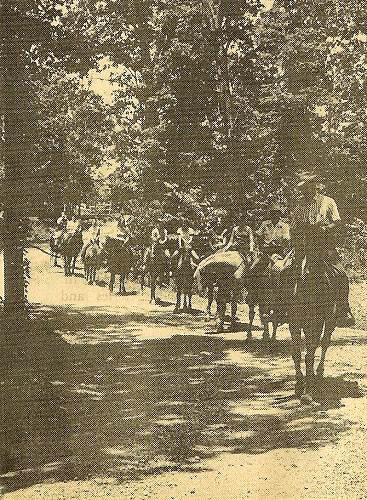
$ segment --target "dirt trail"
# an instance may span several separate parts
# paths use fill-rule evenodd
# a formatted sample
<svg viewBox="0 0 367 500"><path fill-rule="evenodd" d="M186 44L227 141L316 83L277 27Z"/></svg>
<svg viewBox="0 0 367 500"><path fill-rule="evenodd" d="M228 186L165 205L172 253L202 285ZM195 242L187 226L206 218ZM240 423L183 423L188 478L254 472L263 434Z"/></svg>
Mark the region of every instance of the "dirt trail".
<svg viewBox="0 0 367 500"><path fill-rule="evenodd" d="M21 445L0 477L5 500L47 498L54 500L99 498L128 499L170 499L317 498L367 498L367 480L365 460L367 452L367 407L364 393L367 387L367 332L361 329L339 329L335 332L326 365L327 376L320 390L321 405L313 408L303 407L292 396L294 383L287 328L280 329L278 344L262 345L260 331L254 333L256 339L251 345L244 343L244 332L213 334L214 323L206 323L200 311L195 315L173 315L173 293L162 291L163 306L150 306L147 292L141 295L136 284L129 283L130 296L111 296L104 286L89 286L79 277L65 278L60 269L50 269L47 255L30 249L32 278L29 290L29 301L40 305L35 315L47 316L49 323L63 340L67 349L65 356L50 374L50 380L42 390L34 418L49 430L40 429L21 403L14 403L17 422L11 429L13 433L24 423L36 437L30 435L31 445ZM358 312L363 310L365 284L352 287L352 305ZM193 306L203 310L204 302L195 297ZM239 318L246 318L246 307L240 307ZM364 314L358 314L359 326L364 326Z"/></svg>

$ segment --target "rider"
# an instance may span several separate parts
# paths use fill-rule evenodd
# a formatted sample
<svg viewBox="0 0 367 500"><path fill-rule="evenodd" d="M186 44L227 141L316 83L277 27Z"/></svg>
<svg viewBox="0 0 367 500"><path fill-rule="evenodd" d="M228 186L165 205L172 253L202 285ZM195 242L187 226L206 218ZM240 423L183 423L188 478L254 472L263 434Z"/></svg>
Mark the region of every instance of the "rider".
<svg viewBox="0 0 367 500"><path fill-rule="evenodd" d="M255 248L253 232L251 228L247 224L247 212L242 212L237 215L235 219L236 224L233 228L229 237L228 241L225 245L222 251L237 251L243 255L249 262L253 260Z"/></svg>
<svg viewBox="0 0 367 500"><path fill-rule="evenodd" d="M144 258L144 265L146 266L150 254L151 256L155 245L159 245L164 250L164 254L166 259L166 263L165 268L167 270L164 277L165 282L169 284L169 268L168 261L170 258L170 254L168 246L168 232L164 225L164 221L162 218L158 218L157 222L152 230L151 235L151 246L145 251Z"/></svg>
<svg viewBox="0 0 367 500"><path fill-rule="evenodd" d="M292 261L285 258L290 249L290 228L288 223L282 220L283 210L280 205L273 203L268 208L268 218L262 222L260 226L255 232L259 250L259 254L252 264L250 276L249 296L247 300L255 302L260 298L261 294L263 299L266 297L270 300L269 307L274 306L277 312L277 318L279 322L285 321L286 317L283 301L283 288L280 281L283 272Z"/></svg>
<svg viewBox="0 0 367 500"><path fill-rule="evenodd" d="M341 224L341 220L335 200L324 194L325 186L315 174L304 172L298 185L302 194L302 199L294 211L292 227L292 236L295 246L295 268L299 269L308 248L311 252L316 250L323 257L325 262L331 267L335 276L338 293L338 301L337 322L338 326L351 326L355 324L355 320L349 306L349 280L335 247L335 239Z"/></svg>
<svg viewBox="0 0 367 500"><path fill-rule="evenodd" d="M181 221L181 225L177 231L178 237L178 248L183 249L190 250L193 258L197 261L200 259L196 252L192 247L194 238L197 234L194 228L190 226L188 221L186 218L182 217ZM173 254L172 257L176 256L180 250L176 250Z"/></svg>
<svg viewBox="0 0 367 500"><path fill-rule="evenodd" d="M128 215L121 215L117 221L116 229L115 234L111 236L117 240L122 241L125 246L130 240L132 236L132 231L131 227L132 221L132 217Z"/></svg>
<svg viewBox="0 0 367 500"><path fill-rule="evenodd" d="M66 234L65 241L69 241L72 236L81 234L82 229L80 220L77 216L76 214L73 214L70 220L67 221L65 230Z"/></svg>
<svg viewBox="0 0 367 500"><path fill-rule="evenodd" d="M227 227L228 216L227 212L223 210L219 212L216 218L213 222L209 227L208 232L210 237L210 241L209 243L212 251L215 252L222 250L226 245L228 243L231 231Z"/></svg>
<svg viewBox="0 0 367 500"><path fill-rule="evenodd" d="M99 223L97 219L93 219L92 224L88 231L87 239L83 247L81 253L81 257L83 261L85 256L85 255L88 248L92 245L96 243L99 247L99 242L100 232L101 232Z"/></svg>
<svg viewBox="0 0 367 500"><path fill-rule="evenodd" d="M65 230L68 220L68 219L66 214L64 210L61 214L61 215L57 220L56 224L56 228L59 230Z"/></svg>
<svg viewBox="0 0 367 500"><path fill-rule="evenodd" d="M270 257L274 254L278 254L279 256L284 257L287 250L289 250L290 238L290 228L288 223L282 220L283 211L280 205L276 204L271 204L268 209L268 218L262 222L259 228L255 232L257 239L259 248L262 253Z"/></svg>
<svg viewBox="0 0 367 500"><path fill-rule="evenodd" d="M63 236L65 232L68 220L66 213L63 211L60 217L57 219L56 224L55 230L53 232L53 238L56 245L59 245Z"/></svg>

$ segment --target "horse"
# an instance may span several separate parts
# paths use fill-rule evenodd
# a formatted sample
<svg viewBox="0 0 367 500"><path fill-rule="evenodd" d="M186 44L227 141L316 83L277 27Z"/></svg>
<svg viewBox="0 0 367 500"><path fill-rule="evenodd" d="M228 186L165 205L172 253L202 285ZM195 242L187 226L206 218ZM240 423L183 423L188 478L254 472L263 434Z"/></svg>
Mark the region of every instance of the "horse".
<svg viewBox="0 0 367 500"><path fill-rule="evenodd" d="M198 284L199 293L206 287L210 293L207 312L210 313L210 307L213 299L212 292L216 284L217 288L217 312L218 316L217 327L217 332L221 334L224 330L224 322L227 302L231 304L231 330L236 330L236 316L239 299L242 292L247 286L247 282L250 266L250 262L237 251L227 251L214 254L209 258L202 261L196 269L194 277ZM248 335L251 336L253 322L255 314L254 310L254 306L251 302L249 305L249 328Z"/></svg>
<svg viewBox="0 0 367 500"><path fill-rule="evenodd" d="M181 308L181 298L183 295L183 312L192 312L192 291L194 280L195 265L192 259L192 249L189 247L181 247L178 251L178 257L177 264L174 276L176 287L176 304L173 312L178 313Z"/></svg>
<svg viewBox="0 0 367 500"><path fill-rule="evenodd" d="M302 265L294 269L290 283L288 311L289 327L292 343L292 357L294 362L296 375L296 394L301 397L301 401L305 403L312 403L315 383L314 361L317 347L321 344L321 357L315 374L319 378L323 378L326 353L331 341L332 334L335 329L338 303L337 294L337 286L332 267L324 260L323 256L306 255L303 260ZM306 347L305 363L306 367L306 374L305 379L301 368L301 336L303 330Z"/></svg>
<svg viewBox="0 0 367 500"><path fill-rule="evenodd" d="M60 248L60 252L64 259L64 272L66 276L74 275L75 269L76 260L81 250L83 245L82 235L79 231L73 234L64 234L61 239Z"/></svg>
<svg viewBox="0 0 367 500"><path fill-rule="evenodd" d="M109 290L113 294L116 274L120 276L119 287L119 294L126 294L125 279L130 271L133 264L133 255L129 244L117 239L111 238L107 238L104 248L103 254L106 258L107 262L107 268L110 275Z"/></svg>
<svg viewBox="0 0 367 500"><path fill-rule="evenodd" d="M57 260L60 255L60 248L61 242L64 232L62 229L57 229L53 230L50 236L49 244L50 248L50 260L52 264L54 267L58 267L58 263Z"/></svg>
<svg viewBox="0 0 367 500"><path fill-rule="evenodd" d="M145 255L144 264L144 272L148 272L150 280L150 303L155 304L159 300L156 296L156 291L157 283L160 284L162 283L167 275L168 268L167 261L167 257L165 253L166 245L158 242L160 241L155 241L148 249Z"/></svg>
<svg viewBox="0 0 367 500"><path fill-rule="evenodd" d="M269 324L272 323L272 331L271 340L275 340L278 326L284 321L284 302L286 299L284 292L289 268L292 264L294 255L294 251L290 250L283 259L279 254L275 253L271 255L263 254L257 258L251 267L249 281L247 302L259 306L259 314L263 328L263 337L266 341L270 339L270 333Z"/></svg>
<svg viewBox="0 0 367 500"><path fill-rule="evenodd" d="M95 284L96 280L96 275L102 264L103 258L103 251L97 242L93 241L85 250L83 257L82 255L84 266L84 273L86 281L90 284Z"/></svg>

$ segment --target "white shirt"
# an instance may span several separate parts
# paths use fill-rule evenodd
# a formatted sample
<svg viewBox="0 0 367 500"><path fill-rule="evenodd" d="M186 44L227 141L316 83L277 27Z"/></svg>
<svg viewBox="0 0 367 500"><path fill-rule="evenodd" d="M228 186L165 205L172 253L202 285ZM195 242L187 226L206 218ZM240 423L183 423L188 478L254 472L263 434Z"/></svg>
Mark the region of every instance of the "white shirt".
<svg viewBox="0 0 367 500"><path fill-rule="evenodd" d="M307 223L313 225L318 224L322 224L326 225L337 222L341 220L335 200L333 198L320 194L318 194L310 201L302 203L296 207L294 214L294 221L295 225L302 223Z"/></svg>
<svg viewBox="0 0 367 500"><path fill-rule="evenodd" d="M80 221L78 220L74 221L72 220L68 220L66 227L66 229L67 233L71 234L76 232L80 227Z"/></svg>

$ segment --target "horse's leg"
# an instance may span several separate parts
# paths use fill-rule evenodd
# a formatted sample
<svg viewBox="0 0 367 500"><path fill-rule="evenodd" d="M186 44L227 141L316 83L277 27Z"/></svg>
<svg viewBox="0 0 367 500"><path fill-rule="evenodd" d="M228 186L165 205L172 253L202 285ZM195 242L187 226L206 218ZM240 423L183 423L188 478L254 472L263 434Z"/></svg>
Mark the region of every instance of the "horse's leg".
<svg viewBox="0 0 367 500"><path fill-rule="evenodd" d="M71 268L71 273L73 276L75 272L76 258L78 257L74 256L76 257L71 257L71 262L70 260Z"/></svg>
<svg viewBox="0 0 367 500"><path fill-rule="evenodd" d="M184 290L183 293L183 311L187 312L188 310L187 302L187 298L188 294L187 295L187 290Z"/></svg>
<svg viewBox="0 0 367 500"><path fill-rule="evenodd" d="M253 324L255 316L255 305L252 303L251 303L247 306L249 306L249 327L247 335L247 339L250 340L252 339L252 332Z"/></svg>
<svg viewBox="0 0 367 500"><path fill-rule="evenodd" d="M111 293L113 293L114 287L115 278L115 274L111 272L110 276L109 289Z"/></svg>
<svg viewBox="0 0 367 500"><path fill-rule="evenodd" d="M237 301L233 298L232 297L231 304L231 331L236 331L236 326L237 328L236 321L237 308L238 306Z"/></svg>
<svg viewBox="0 0 367 500"><path fill-rule="evenodd" d="M189 311L192 311L192 294L191 289L188 294L188 307Z"/></svg>
<svg viewBox="0 0 367 500"><path fill-rule="evenodd" d="M181 289L179 288L177 288L176 299L176 304L173 312L176 313L178 313L180 311L181 301Z"/></svg>
<svg viewBox="0 0 367 500"><path fill-rule="evenodd" d="M268 312L265 308L263 304L259 304L259 312L262 324L263 324L263 340L269 340L270 337L269 332L269 326L270 316Z"/></svg>
<svg viewBox="0 0 367 500"><path fill-rule="evenodd" d="M325 331L322 338L321 343L321 351L320 360L318 366L316 370L317 377L322 378L324 374L324 367L326 355L327 350L330 345L331 341L331 336L333 332L334 328L329 327L325 326Z"/></svg>
<svg viewBox="0 0 367 500"><path fill-rule="evenodd" d="M313 393L315 378L314 367L315 353L319 343L322 331L323 326L323 322L318 321L312 322L308 325L304 329L306 344L306 353L305 357L306 371L305 386L304 393L301 398L302 402L307 403L311 403L313 399Z"/></svg>
<svg viewBox="0 0 367 500"><path fill-rule="evenodd" d="M151 297L150 302L151 304L155 304L156 302L156 277L153 273L150 280L151 284L150 283Z"/></svg>
<svg viewBox="0 0 367 500"><path fill-rule="evenodd" d="M208 299L207 307L206 312L207 319L210 319L211 317L211 312L212 304L214 300L214 287L213 285L209 285L207 289Z"/></svg>
<svg viewBox="0 0 367 500"><path fill-rule="evenodd" d="M121 274L120 277L120 293L124 294L126 293L125 282L125 274Z"/></svg>
<svg viewBox="0 0 367 500"><path fill-rule="evenodd" d="M303 389L303 383L304 377L301 368L301 327L297 324L290 322L289 327L290 332L292 341L292 356L294 363L296 375L296 386L295 391L297 396L301 396Z"/></svg>
<svg viewBox="0 0 367 500"><path fill-rule="evenodd" d="M277 329L279 324L278 319L276 313L272 315L271 324L272 322L272 333L271 340L276 340Z"/></svg>
<svg viewBox="0 0 367 500"><path fill-rule="evenodd" d="M324 367L326 354L327 350L330 345L331 341L331 337L336 325L335 319L336 313L336 305L335 305L330 319L325 322L325 326L323 335L321 341L321 354L319 364L316 370L317 376L321 378L324 374Z"/></svg>
<svg viewBox="0 0 367 500"><path fill-rule="evenodd" d="M224 300L218 299L217 304L218 319L217 320L217 333L223 333L224 331L224 324L226 308L226 303Z"/></svg>
<svg viewBox="0 0 367 500"><path fill-rule="evenodd" d="M68 258L65 254L64 259L64 272L65 276L69 276L69 269Z"/></svg>

